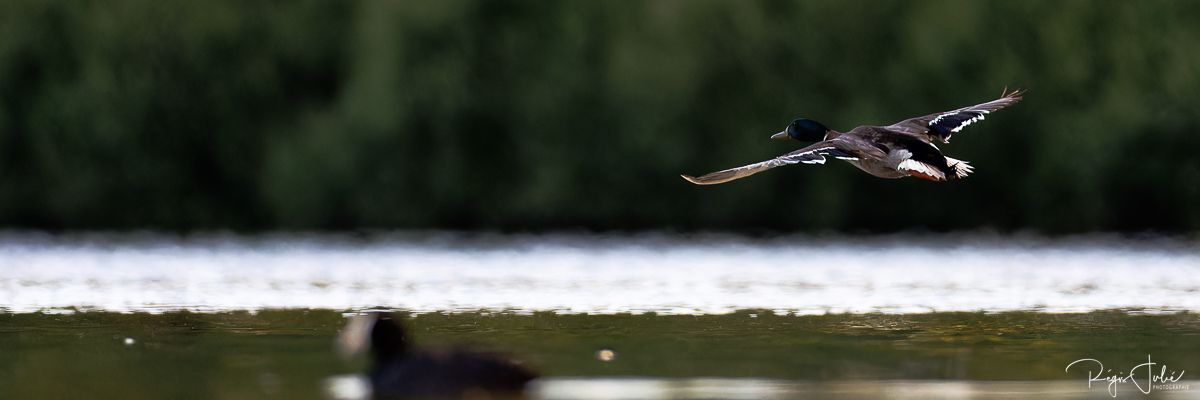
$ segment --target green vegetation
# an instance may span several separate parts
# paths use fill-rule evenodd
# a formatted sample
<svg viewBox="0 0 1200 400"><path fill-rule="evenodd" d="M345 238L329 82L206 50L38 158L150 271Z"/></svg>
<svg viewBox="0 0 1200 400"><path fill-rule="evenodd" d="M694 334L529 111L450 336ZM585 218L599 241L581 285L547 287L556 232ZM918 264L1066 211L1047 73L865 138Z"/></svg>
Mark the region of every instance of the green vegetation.
<svg viewBox="0 0 1200 400"><path fill-rule="evenodd" d="M282 2L137 0L75 1L12 0L0 3L0 227L49 229L353 229L357 228L568 229L703 229L872 232L912 229L943 230L984 228L1062 233L1102 230L1192 232L1200 227L1200 53L1200 3L1180 1L667 1L310 1ZM874 179L846 165L789 167L718 187L694 187L678 177L762 160L797 147L765 139L799 114L839 129L878 124L993 99L1005 86L1029 89L1026 101L967 129L942 149L977 166L976 176L948 184Z"/></svg>

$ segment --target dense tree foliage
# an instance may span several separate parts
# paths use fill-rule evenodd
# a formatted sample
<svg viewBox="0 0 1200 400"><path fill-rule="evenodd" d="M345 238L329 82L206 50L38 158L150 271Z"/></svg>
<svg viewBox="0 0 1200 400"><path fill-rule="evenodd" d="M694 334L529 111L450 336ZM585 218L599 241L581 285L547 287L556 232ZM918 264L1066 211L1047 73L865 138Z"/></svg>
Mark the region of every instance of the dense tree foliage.
<svg viewBox="0 0 1200 400"><path fill-rule="evenodd" d="M0 227L46 229L337 229L376 228L837 230L853 232L916 229L1029 229L1053 233L1102 230L1186 232L1200 229L1200 5L1183 1L642 1L189 1L133 0L91 1L12 0L0 3ZM799 146L765 139L799 114L843 130L991 100L1006 86L1028 89L1026 101L967 129L942 149L978 168L968 180L940 184L872 178L843 163L782 168L723 186L695 187L677 177L763 160Z"/></svg>

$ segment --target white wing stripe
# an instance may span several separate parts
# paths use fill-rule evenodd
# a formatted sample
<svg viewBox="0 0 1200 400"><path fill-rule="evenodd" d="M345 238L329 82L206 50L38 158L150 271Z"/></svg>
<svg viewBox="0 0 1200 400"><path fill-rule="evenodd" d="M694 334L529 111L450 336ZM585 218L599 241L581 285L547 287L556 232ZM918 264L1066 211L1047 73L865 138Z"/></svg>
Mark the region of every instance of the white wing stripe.
<svg viewBox="0 0 1200 400"><path fill-rule="evenodd" d="M961 109L945 113L937 116L928 123L928 126L934 126L944 118L964 113L974 113L978 115L961 125L955 130L951 131L956 132L967 125L976 121L984 119L983 115L989 114L991 110L979 108L979 109L965 108L967 109ZM992 103L986 103L983 105L989 105Z"/></svg>
<svg viewBox="0 0 1200 400"><path fill-rule="evenodd" d="M985 118L983 114L980 114L972 118L965 120L958 126L949 131L956 133L960 131L965 127L977 121L983 120Z"/></svg>
<svg viewBox="0 0 1200 400"><path fill-rule="evenodd" d="M785 155L777 158L777 159L790 164L798 162L808 164L823 164L825 160L822 154L818 154L822 151L834 149L836 148L832 146L815 149L801 153L794 153ZM807 160L803 157L816 155L820 158Z"/></svg>
<svg viewBox="0 0 1200 400"><path fill-rule="evenodd" d="M932 120L928 123L929 127L934 125L941 121L943 118L954 115L959 113L959 111L958 110L950 112L939 115Z"/></svg>

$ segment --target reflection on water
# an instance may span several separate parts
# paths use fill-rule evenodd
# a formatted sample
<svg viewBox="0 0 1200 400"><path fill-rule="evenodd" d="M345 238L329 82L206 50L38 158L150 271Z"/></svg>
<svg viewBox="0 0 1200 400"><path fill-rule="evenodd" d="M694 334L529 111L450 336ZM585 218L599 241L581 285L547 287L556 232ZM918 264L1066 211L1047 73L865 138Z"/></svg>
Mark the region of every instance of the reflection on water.
<svg viewBox="0 0 1200 400"><path fill-rule="evenodd" d="M1014 311L1079 312L1103 309L1141 309L1147 311L1200 311L1200 253L1194 243L1168 240L1138 241L1103 238L1052 241L1023 238L935 236L914 239L908 236L819 238L795 236L764 240L725 236L591 236L587 235L503 236L412 233L361 240L336 236L296 236L262 237L214 236L174 239L151 236L90 236L44 237L11 234L0 237L0 307L10 312L72 309L160 312L174 310L213 311L297 308L357 309L377 306L421 312L486 310L545 311L596 313L651 312L662 314L726 313L740 309L768 309L780 313L813 314L850 312L921 313L936 311Z"/></svg>
<svg viewBox="0 0 1200 400"><path fill-rule="evenodd" d="M1104 387L1087 388L1083 371L1063 372L1069 361L1096 357L1115 367L1144 362L1147 354L1175 370L1200 371L1200 316L1190 313L1139 316L1117 311L1068 314L1029 313L847 314L811 316L777 315L767 310L747 310L723 315L567 315L551 313L430 313L407 317L415 340L421 347L436 348L460 344L512 354L544 373L533 389L534 398L848 398L1102 398ZM365 370L361 359L346 363L333 352L333 340L346 321L340 311L294 310L256 312L125 314L94 312L67 314L0 314L0 398L225 399L320 399L335 390L351 399L356 386L345 377ZM1200 387L1193 383L1190 391L1153 393L1157 396L1200 396ZM616 354L610 361L597 360L597 352L608 348ZM1134 394L1132 386L1123 386L1121 399Z"/></svg>
<svg viewBox="0 0 1200 400"><path fill-rule="evenodd" d="M872 400L876 399L907 400L967 399L982 400L1052 399L1062 400L1113 399L1106 392L1089 388L1077 381L973 381L839 380L823 382L774 380L747 378L652 378L640 377L596 378L564 377L540 379L530 389L529 397L536 399L585 400L700 399L742 399L746 400L812 398L854 400ZM370 389L366 379L359 375L342 375L329 378L326 382L329 400L365 400L370 398ZM1196 399L1200 394L1189 389L1152 392L1154 398L1175 399ZM1141 392L1121 392L1117 398L1144 398ZM1200 381L1181 383L1200 391Z"/></svg>
<svg viewBox="0 0 1200 400"><path fill-rule="evenodd" d="M663 399L783 399L810 398L856 400L872 400L876 399L905 400L968 399L980 400L1053 399L1065 400L1088 399L1111 399L1104 391L1090 390L1082 382L1068 381L873 381L867 380L822 382L751 379L721 379L715 378L681 379L631 378L615 379L568 378L564 379L546 379L534 388L532 397L545 399L612 400ZM1178 390L1153 392L1153 398L1190 399L1199 397L1197 392ZM1143 398L1141 393L1124 393L1124 398ZM1200 389L1195 382L1192 387Z"/></svg>

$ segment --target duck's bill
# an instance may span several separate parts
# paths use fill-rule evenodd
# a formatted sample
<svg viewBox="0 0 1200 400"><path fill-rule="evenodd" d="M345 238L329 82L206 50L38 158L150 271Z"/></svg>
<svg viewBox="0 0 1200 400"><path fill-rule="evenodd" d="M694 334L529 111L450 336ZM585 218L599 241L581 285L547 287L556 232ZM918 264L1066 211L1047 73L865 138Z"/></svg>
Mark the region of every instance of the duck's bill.
<svg viewBox="0 0 1200 400"><path fill-rule="evenodd" d="M788 140L789 136L787 135L786 131L781 131L770 136L770 139L777 140Z"/></svg>

